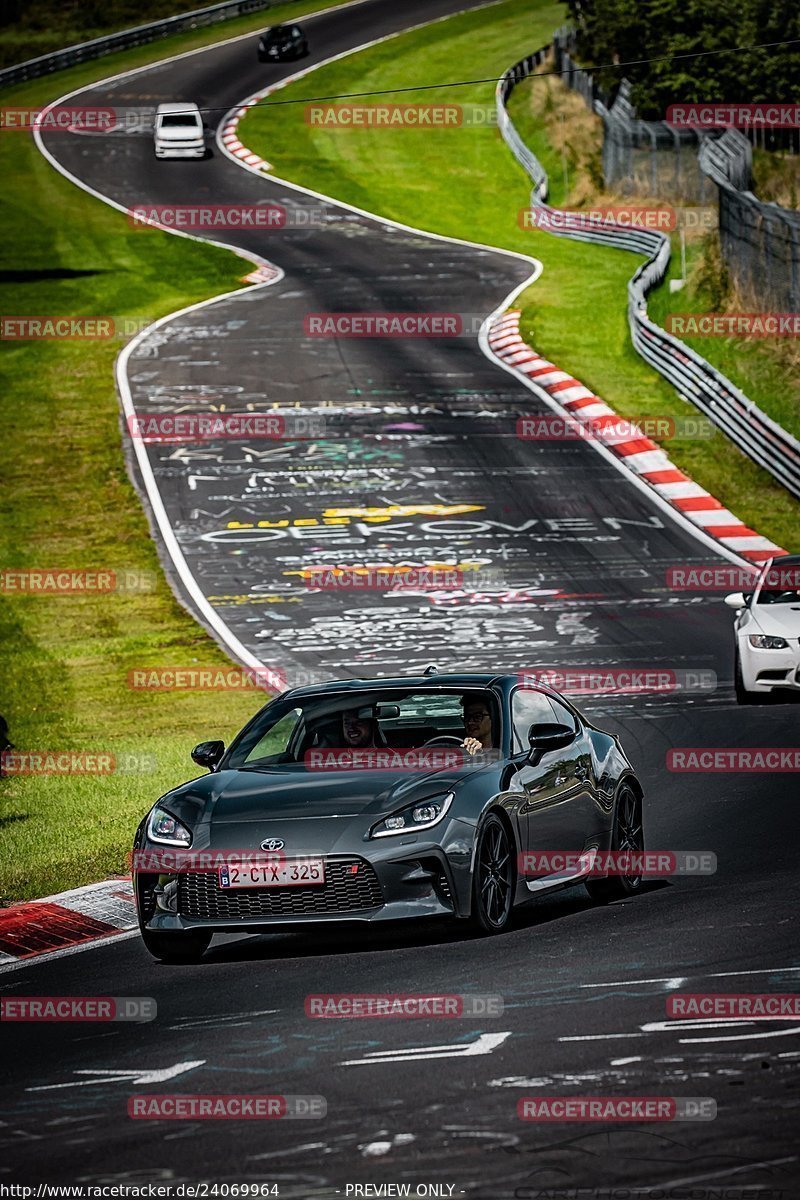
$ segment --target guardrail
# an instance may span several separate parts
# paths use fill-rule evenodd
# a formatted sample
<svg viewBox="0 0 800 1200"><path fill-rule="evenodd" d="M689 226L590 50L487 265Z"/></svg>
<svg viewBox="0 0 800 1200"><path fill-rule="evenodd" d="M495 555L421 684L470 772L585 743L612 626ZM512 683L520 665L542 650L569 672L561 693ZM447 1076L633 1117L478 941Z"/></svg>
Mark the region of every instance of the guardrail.
<svg viewBox="0 0 800 1200"><path fill-rule="evenodd" d="M746 295L760 297L759 306L767 302L778 311L800 311L800 213L774 203L760 200L752 191L752 150L747 137L732 127L717 138L703 138L699 154L699 163L702 170L718 186L719 204L719 232L723 258L736 285Z"/></svg>
<svg viewBox="0 0 800 1200"><path fill-rule="evenodd" d="M655 324L647 315L646 295L664 279L671 255L670 238L660 232L636 230L601 220L585 222L581 216L547 206L548 179L544 168L521 138L508 113L506 102L517 84L534 72L552 49L549 44L510 67L499 80L496 89L497 123L503 138L532 181L531 208L539 210L543 227L556 235L645 254L647 261L639 267L628 283L628 316L633 346L642 357L745 452L793 494L800 497L800 443L761 410L713 366L684 343Z"/></svg>
<svg viewBox="0 0 800 1200"><path fill-rule="evenodd" d="M150 43L173 34L210 25L243 15L272 7L276 0L226 0L220 3L108 35L82 43L0 70L0 89L95 59L116 51Z"/></svg>

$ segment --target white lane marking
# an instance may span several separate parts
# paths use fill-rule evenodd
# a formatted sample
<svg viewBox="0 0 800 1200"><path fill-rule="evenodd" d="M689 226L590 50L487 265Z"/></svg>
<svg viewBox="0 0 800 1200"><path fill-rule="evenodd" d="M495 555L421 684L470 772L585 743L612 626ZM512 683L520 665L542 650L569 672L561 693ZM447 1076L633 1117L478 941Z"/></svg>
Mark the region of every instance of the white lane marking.
<svg viewBox="0 0 800 1200"><path fill-rule="evenodd" d="M211 1025L215 1026L223 1024L228 1028L250 1024L252 1018L268 1015L274 1015L281 1010L254 1010L254 1011L200 1018L189 1018L179 1019L178 1023L166 1028L175 1031L179 1031Z"/></svg>
<svg viewBox="0 0 800 1200"><path fill-rule="evenodd" d="M576 1042L600 1040L604 1040L645 1037L642 1032L631 1032L629 1033L608 1033L588 1035L564 1036L557 1039L560 1042Z"/></svg>
<svg viewBox="0 0 800 1200"><path fill-rule="evenodd" d="M744 1018L727 1020L723 1019L701 1018L666 1020L651 1022L641 1025L640 1029L644 1032L663 1032L675 1029L694 1030L700 1030L729 1027L733 1027L745 1025L750 1026L754 1023L752 1019Z"/></svg>
<svg viewBox="0 0 800 1200"><path fill-rule="evenodd" d="M57 1090L67 1088L119 1082L129 1082L135 1085L147 1085L165 1082L204 1064L206 1060L192 1060L175 1064L171 1067L152 1069L84 1069L73 1071L77 1075L85 1075L94 1077L65 1083L25 1088L26 1092L36 1092L46 1090Z"/></svg>
<svg viewBox="0 0 800 1200"><path fill-rule="evenodd" d="M684 1038L678 1040L683 1044L727 1042L746 1040L759 1040L789 1036L800 1032L800 1026L787 1029L781 1029L756 1033L736 1033L727 1037L720 1036Z"/></svg>
<svg viewBox="0 0 800 1200"><path fill-rule="evenodd" d="M140 936L138 928L132 930L116 933L72 946L66 947L36 955L18 959L0 964L0 974L33 966L71 955L81 953L114 943Z"/></svg>
<svg viewBox="0 0 800 1200"><path fill-rule="evenodd" d="M653 1033L675 1031L679 1029L699 1032L710 1029L733 1028L753 1025L753 1020L714 1020L698 1018L685 1020L669 1020L645 1023L639 1027L640 1032L618 1033L607 1033L559 1037L558 1042L574 1042L644 1037ZM800 1031L799 1026L788 1029L781 1029L756 1033L735 1033L727 1037L695 1037L679 1038L679 1042L683 1044L748 1040L754 1040L791 1035Z"/></svg>
<svg viewBox="0 0 800 1200"><path fill-rule="evenodd" d="M688 977L664 977L645 979L616 981L604 983L591 983L579 985L582 989L629 986L642 984L661 983L665 984L670 988L674 989L685 985L688 981Z"/></svg>
<svg viewBox="0 0 800 1200"><path fill-rule="evenodd" d="M511 1031L499 1033L483 1034L472 1044L454 1044L442 1046L418 1047L399 1050L369 1052L363 1058L343 1061L338 1065L368 1065L378 1063L390 1063L404 1061L417 1061L436 1058L462 1058L489 1054L511 1036Z"/></svg>
<svg viewBox="0 0 800 1200"><path fill-rule="evenodd" d="M752 975L796 972L800 971L800 966L794 967L778 967L748 970L744 971L722 972L713 973L708 977L715 978L730 977Z"/></svg>
<svg viewBox="0 0 800 1200"><path fill-rule="evenodd" d="M694 1177L675 1180L648 1188L640 1189L646 1193L652 1190L665 1190L697 1183L727 1175L734 1175L746 1171L791 1163L797 1161L796 1155L779 1159L767 1160L735 1167L727 1168ZM752 1191L760 1190L763 1185L753 1185Z"/></svg>
<svg viewBox="0 0 800 1200"><path fill-rule="evenodd" d="M628 1065L630 1064L645 1061L641 1056L632 1056L634 1057L621 1058L610 1060L610 1066L614 1067Z"/></svg>

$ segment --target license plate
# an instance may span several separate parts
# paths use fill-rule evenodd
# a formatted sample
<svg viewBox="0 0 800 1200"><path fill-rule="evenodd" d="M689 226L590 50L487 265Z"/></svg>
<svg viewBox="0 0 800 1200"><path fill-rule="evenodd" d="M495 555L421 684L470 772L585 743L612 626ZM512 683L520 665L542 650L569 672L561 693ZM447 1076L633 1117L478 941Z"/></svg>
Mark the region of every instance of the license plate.
<svg viewBox="0 0 800 1200"><path fill-rule="evenodd" d="M219 887L224 888L257 888L324 885L325 881L324 859L320 858L304 858L252 866L225 866L219 869Z"/></svg>

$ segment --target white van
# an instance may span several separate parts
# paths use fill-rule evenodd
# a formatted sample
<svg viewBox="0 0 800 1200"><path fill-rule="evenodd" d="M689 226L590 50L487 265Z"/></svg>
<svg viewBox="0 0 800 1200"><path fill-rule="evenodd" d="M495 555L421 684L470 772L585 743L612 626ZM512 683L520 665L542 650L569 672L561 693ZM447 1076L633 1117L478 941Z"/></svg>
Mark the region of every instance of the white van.
<svg viewBox="0 0 800 1200"><path fill-rule="evenodd" d="M203 158L205 154L204 128L200 112L197 105L193 103L172 102L159 105L156 112L154 132L155 153L157 158Z"/></svg>

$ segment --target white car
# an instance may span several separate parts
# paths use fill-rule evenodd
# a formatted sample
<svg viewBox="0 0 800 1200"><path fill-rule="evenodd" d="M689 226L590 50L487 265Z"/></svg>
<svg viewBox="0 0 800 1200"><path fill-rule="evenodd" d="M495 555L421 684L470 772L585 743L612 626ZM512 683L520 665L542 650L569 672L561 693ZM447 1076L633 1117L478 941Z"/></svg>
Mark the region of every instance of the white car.
<svg viewBox="0 0 800 1200"><path fill-rule="evenodd" d="M155 153L157 158L204 158L206 151L202 118L197 104L182 102L159 104L156 112L154 132Z"/></svg>
<svg viewBox="0 0 800 1200"><path fill-rule="evenodd" d="M752 593L734 593L725 597L725 604L737 610L735 633L736 638L735 685L737 698L740 703L752 703L776 689L800 690L800 554L767 560Z"/></svg>

